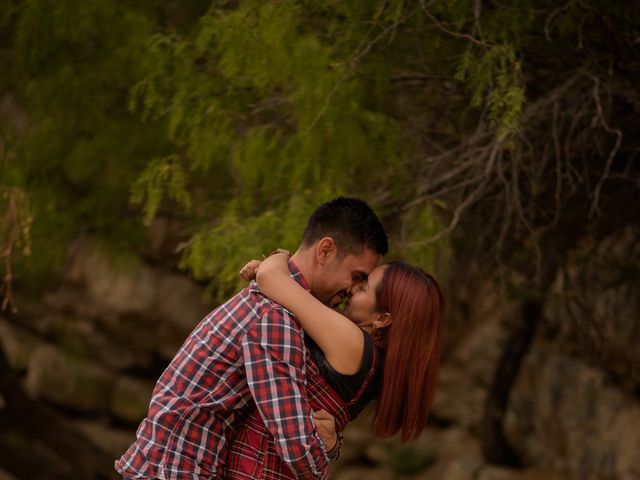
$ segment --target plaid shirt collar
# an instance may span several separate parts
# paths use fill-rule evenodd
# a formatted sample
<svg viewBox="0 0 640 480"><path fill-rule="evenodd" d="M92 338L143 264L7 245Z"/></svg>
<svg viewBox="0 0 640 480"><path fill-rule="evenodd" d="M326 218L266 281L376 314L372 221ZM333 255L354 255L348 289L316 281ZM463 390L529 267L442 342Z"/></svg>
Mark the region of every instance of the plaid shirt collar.
<svg viewBox="0 0 640 480"><path fill-rule="evenodd" d="M291 276L298 283L306 290L309 291L311 290L309 285L307 281L297 266L293 261L294 260L289 259L288 263Z"/></svg>

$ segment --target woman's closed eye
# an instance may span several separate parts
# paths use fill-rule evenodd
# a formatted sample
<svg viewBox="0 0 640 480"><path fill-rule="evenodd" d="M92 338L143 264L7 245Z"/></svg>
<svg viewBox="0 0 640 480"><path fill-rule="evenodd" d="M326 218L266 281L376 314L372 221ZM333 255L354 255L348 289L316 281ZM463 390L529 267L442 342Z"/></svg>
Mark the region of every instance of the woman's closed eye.
<svg viewBox="0 0 640 480"><path fill-rule="evenodd" d="M367 281L367 276L364 272L356 271L351 274L353 284L361 283Z"/></svg>

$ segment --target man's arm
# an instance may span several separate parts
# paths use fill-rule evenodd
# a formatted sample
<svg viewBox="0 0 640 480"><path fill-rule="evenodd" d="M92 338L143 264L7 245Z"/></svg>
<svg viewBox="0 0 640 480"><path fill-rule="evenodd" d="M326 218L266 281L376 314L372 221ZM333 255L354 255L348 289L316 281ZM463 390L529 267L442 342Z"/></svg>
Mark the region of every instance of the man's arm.
<svg viewBox="0 0 640 480"><path fill-rule="evenodd" d="M304 375L304 344L301 331L294 320L282 307L268 310L245 335L242 342L248 384L262 418L274 439L276 449L281 458L289 465L298 478L309 479L322 479L327 477L329 461L313 423L312 412L307 396Z"/></svg>

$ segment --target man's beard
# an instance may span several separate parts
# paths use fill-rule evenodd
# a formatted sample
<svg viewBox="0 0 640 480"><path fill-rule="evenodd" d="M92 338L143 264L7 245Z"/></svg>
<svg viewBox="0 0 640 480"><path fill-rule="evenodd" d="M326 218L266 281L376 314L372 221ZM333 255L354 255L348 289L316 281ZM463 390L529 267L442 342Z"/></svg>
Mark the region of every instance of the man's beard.
<svg viewBox="0 0 640 480"><path fill-rule="evenodd" d="M313 292L312 290L312 294L321 302L325 305L333 309L335 309L343 303L345 296L343 292L332 294L333 293Z"/></svg>
<svg viewBox="0 0 640 480"><path fill-rule="evenodd" d="M339 294L334 295L329 301L328 306L333 309L336 309L343 303L344 299L344 295L339 293Z"/></svg>

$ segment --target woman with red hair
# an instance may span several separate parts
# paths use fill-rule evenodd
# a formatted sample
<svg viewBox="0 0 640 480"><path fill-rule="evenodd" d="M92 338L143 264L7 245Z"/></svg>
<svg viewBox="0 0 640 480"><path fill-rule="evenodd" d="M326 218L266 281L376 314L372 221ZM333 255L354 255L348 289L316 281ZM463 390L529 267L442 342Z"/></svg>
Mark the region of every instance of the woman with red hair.
<svg viewBox="0 0 640 480"><path fill-rule="evenodd" d="M373 422L376 435L386 437L399 433L402 441L415 438L423 431L436 388L440 351L440 333L444 304L442 292L432 276L418 268L402 262L395 262L377 267L365 280L355 285L342 313L325 306L290 276L287 254L275 254L262 262L252 261L240 271L244 279L254 278L263 293L295 314L306 334L311 358L306 362L309 396L314 409L326 411L335 419L335 425L338 432L372 400L376 399ZM228 479L262 478L293 478L289 469L278 457L258 415L250 412L231 442L227 461ZM330 458L340 451L341 435L337 438L321 428L323 419L333 419L322 412L316 422Z"/></svg>

